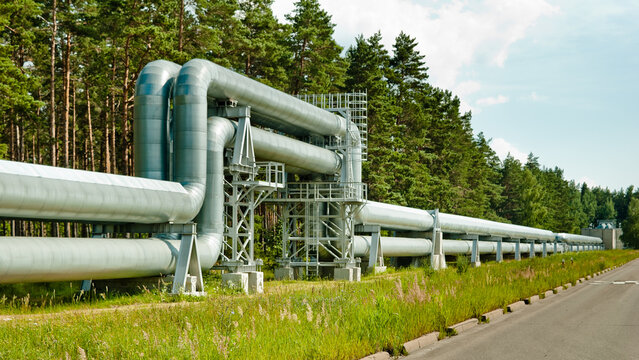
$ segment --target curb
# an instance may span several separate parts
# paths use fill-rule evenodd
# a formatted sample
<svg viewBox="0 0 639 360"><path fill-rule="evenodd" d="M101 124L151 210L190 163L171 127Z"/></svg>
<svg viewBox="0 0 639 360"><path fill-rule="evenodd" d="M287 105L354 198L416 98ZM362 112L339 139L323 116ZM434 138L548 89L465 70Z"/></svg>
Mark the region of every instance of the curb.
<svg viewBox="0 0 639 360"><path fill-rule="evenodd" d="M489 322L494 320L495 319L504 315L503 309L497 309L495 310L494 310L484 314L482 314L481 318L482 322Z"/></svg>
<svg viewBox="0 0 639 360"><path fill-rule="evenodd" d="M447 328L448 333L449 332L453 332L453 334L459 334L468 330L478 325L479 323L478 319L476 318L472 318L465 321L458 323Z"/></svg>
<svg viewBox="0 0 639 360"><path fill-rule="evenodd" d="M507 310L510 314L510 312L514 312L524 307L525 307L526 303L523 301L519 301L517 302L516 302L507 306Z"/></svg>
<svg viewBox="0 0 639 360"><path fill-rule="evenodd" d="M439 340L439 332L433 332L422 336L418 338L407 342L403 344L403 352L409 354L414 352L420 349L435 343ZM375 360L373 359L367 359L370 360Z"/></svg>
<svg viewBox="0 0 639 360"><path fill-rule="evenodd" d="M360 359L361 360L387 360L392 358L388 352L379 352L374 354L373 354Z"/></svg>
<svg viewBox="0 0 639 360"><path fill-rule="evenodd" d="M525 304L529 305L535 302L538 302L540 299L539 295L535 295L528 298L524 299Z"/></svg>

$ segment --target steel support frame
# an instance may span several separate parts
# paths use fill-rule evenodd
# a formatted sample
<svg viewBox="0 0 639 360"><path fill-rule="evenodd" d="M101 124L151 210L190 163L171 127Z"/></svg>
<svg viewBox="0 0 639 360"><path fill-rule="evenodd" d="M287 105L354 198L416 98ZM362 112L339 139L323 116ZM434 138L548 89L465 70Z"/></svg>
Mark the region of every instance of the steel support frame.
<svg viewBox="0 0 639 360"><path fill-rule="evenodd" d="M354 191L349 185L340 187L337 183L321 183L297 183L291 184L283 198L278 200L268 200L283 203L282 256L279 262L294 267L304 267L305 275L311 277L319 274L319 267L353 267L356 263L353 244L355 230L354 225L354 217L364 204L364 199L358 196L366 193L364 184L358 184L359 188ZM320 261L320 251L328 256L329 261Z"/></svg>
<svg viewBox="0 0 639 360"><path fill-rule="evenodd" d="M530 244L529 257L531 259L535 257L535 244L534 240L531 240L529 244Z"/></svg>

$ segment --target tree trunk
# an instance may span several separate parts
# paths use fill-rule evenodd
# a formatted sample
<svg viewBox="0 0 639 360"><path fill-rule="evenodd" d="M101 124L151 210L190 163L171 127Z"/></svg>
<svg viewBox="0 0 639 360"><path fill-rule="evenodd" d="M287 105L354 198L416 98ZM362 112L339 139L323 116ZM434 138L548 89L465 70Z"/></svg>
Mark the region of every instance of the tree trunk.
<svg viewBox="0 0 639 360"><path fill-rule="evenodd" d="M180 3L179 24L179 30L178 47L178 51L181 52L183 51L183 37L184 17L184 9L185 7L184 0L181 0Z"/></svg>
<svg viewBox="0 0 639 360"><path fill-rule="evenodd" d="M87 83L85 91L86 92L87 110L87 117L89 136L89 146L90 155L91 171L95 171L95 159L93 145L94 144L93 137L92 123L91 112L91 104L89 86Z"/></svg>
<svg viewBox="0 0 639 360"><path fill-rule="evenodd" d="M126 41L124 51L125 49L123 89L122 103L123 109L123 117L122 121L123 125L122 130L122 136L124 155L124 175L130 175L129 162L129 134L128 107L129 74L130 60L129 52L130 48L130 43L131 37L128 37Z"/></svg>
<svg viewBox="0 0 639 360"><path fill-rule="evenodd" d="M57 146L56 129L55 106L55 65L56 45L57 21L56 16L57 4L57 0L53 0L52 11L52 25L51 48L51 57L50 64L51 68L50 81L50 122L51 152L51 163L53 166L57 166Z"/></svg>
<svg viewBox="0 0 639 360"><path fill-rule="evenodd" d="M15 155L16 149L15 151L16 145L15 147L16 141L16 136L15 132L13 108L10 110L9 119L10 133L9 154L9 159L13 161L15 161L16 160Z"/></svg>
<svg viewBox="0 0 639 360"><path fill-rule="evenodd" d="M115 112L115 104L116 100L115 91L116 65L116 56L114 55L112 66L111 92L111 98L110 96L111 106L110 122L111 132L111 144L112 166L112 170L114 174L117 174L117 156L116 141Z"/></svg>
<svg viewBox="0 0 639 360"><path fill-rule="evenodd" d="M64 62L64 102L64 113L63 117L64 125L64 165L67 169L69 166L69 116L70 108L69 110L70 90L70 63L71 41L71 37L70 32L67 32L66 41L66 50Z"/></svg>
<svg viewBox="0 0 639 360"><path fill-rule="evenodd" d="M76 159L77 161L76 142L76 92L75 83L73 83L72 102L73 117L72 118L72 166L75 170L77 168L77 164Z"/></svg>
<svg viewBox="0 0 639 360"><path fill-rule="evenodd" d="M104 111L104 131L105 137L104 144L105 154L104 152L105 172L107 173L111 173L111 167L110 144L110 137L109 120L108 111ZM105 109L109 109L109 98L107 95L105 102Z"/></svg>

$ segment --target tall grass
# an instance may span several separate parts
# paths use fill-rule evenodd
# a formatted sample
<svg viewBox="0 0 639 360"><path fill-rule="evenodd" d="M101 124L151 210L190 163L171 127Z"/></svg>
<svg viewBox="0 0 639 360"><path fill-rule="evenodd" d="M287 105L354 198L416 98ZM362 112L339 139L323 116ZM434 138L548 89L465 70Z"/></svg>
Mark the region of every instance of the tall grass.
<svg viewBox="0 0 639 360"><path fill-rule="evenodd" d="M607 251L562 255L508 262L501 264L487 263L460 273L455 268L434 272L423 269L411 269L384 276L375 276L358 283L316 281L309 283L267 283L267 293L259 296L210 296L200 303L167 308L159 306L123 311L90 313L82 312L43 317L24 317L7 321L0 315L0 359L98 358L261 359L354 359L382 350L398 354L403 342L432 331L441 330L453 324L566 283L608 267L624 263L639 256L637 251Z"/></svg>

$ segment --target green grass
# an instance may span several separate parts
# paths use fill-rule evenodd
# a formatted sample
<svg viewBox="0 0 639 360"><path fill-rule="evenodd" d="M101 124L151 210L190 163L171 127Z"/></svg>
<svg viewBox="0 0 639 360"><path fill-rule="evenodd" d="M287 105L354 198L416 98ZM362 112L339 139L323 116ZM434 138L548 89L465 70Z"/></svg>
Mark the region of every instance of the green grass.
<svg viewBox="0 0 639 360"><path fill-rule="evenodd" d="M588 252L506 262L502 264L486 263L460 273L454 267L436 272L425 269L407 269L390 274L367 277L360 283L324 281L300 282L267 282L266 294L256 296L234 295L215 293L216 279L211 279L208 286L215 292L200 302L169 307L159 304L161 294L147 294L151 307L103 312L78 311L46 316L28 314L29 308L21 309L22 315L0 316L0 359L103 358L163 358L300 359L352 359L383 350L399 355L403 343L431 331L442 331L448 326L564 284L614 265L619 265L639 257L639 251L618 251ZM83 306L103 306L105 301L96 301ZM59 310L75 304L58 304L52 309ZM6 303L2 312L13 311ZM6 321L1 319L12 316L12 320Z"/></svg>

